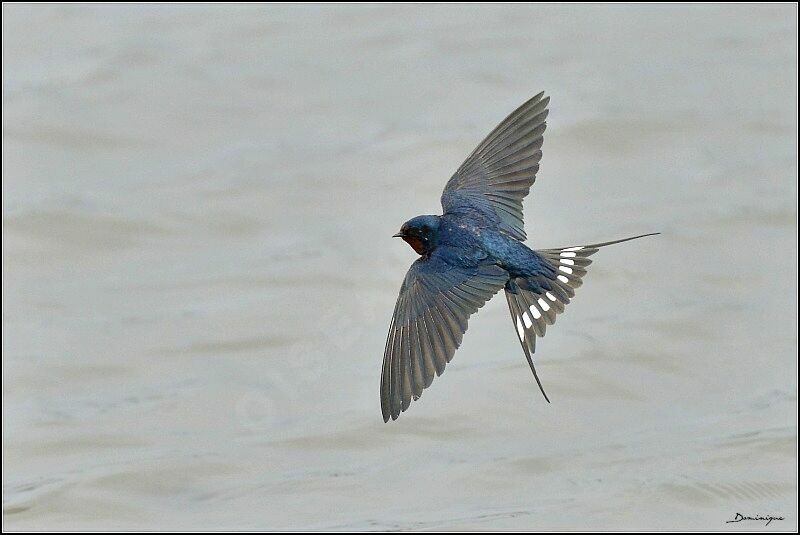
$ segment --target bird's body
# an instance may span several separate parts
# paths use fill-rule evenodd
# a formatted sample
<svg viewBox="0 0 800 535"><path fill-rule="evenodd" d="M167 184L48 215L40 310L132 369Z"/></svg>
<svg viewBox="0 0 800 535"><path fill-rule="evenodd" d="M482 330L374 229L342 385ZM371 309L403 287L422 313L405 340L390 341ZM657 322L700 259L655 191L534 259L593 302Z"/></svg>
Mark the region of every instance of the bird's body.
<svg viewBox="0 0 800 535"><path fill-rule="evenodd" d="M539 165L548 100L540 93L507 117L472 153L448 182L442 195L443 214L418 216L406 222L395 236L403 238L421 256L410 268L401 287L387 340L381 377L381 404L384 420L395 419L430 385L434 377L441 374L460 344L467 327L467 319L500 289L504 290L516 331L534 377L545 394L532 361L536 338L544 336L547 325L552 325L581 284L592 254L600 247L637 238L641 236L597 244L535 251L522 243L526 237L523 225L522 202L534 181Z"/></svg>
<svg viewBox="0 0 800 535"><path fill-rule="evenodd" d="M437 239L437 248L445 261L456 266L467 267L476 263L494 264L509 272L509 276L529 276L540 272L546 265L539 255L523 243L490 226L486 226L480 217L474 218L467 214L445 214L441 216L422 216L430 218L438 218Z"/></svg>

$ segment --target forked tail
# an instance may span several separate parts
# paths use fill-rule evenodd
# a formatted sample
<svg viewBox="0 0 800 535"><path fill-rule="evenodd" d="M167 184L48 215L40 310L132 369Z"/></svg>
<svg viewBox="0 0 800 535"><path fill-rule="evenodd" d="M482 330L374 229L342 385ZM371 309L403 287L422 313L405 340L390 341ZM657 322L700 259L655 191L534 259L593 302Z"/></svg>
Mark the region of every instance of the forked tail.
<svg viewBox="0 0 800 535"><path fill-rule="evenodd" d="M650 233L622 239L595 244L554 249L536 250L535 252L545 261L546 267L542 273L533 276L512 278L506 283L505 293L511 315L525 355L535 379L546 400L550 402L535 369L532 356L535 351L536 337L544 337L547 326L553 324L558 314L562 313L575 293L575 289L582 285L582 279L592 261L588 257L597 252L599 248L644 237L656 235L661 233Z"/></svg>

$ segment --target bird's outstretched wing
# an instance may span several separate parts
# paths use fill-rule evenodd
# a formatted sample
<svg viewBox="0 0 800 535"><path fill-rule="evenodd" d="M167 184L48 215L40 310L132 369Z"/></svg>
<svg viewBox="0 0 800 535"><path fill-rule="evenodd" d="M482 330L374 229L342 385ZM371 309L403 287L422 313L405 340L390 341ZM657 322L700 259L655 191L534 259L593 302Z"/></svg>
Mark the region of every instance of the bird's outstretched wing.
<svg viewBox="0 0 800 535"><path fill-rule="evenodd" d="M428 387L436 376L440 375L460 344L467 327L468 318L503 287L509 275L496 265L476 265L472 267L456 267L444 261L441 248L427 257L422 257L413 263L403 282L395 308L387 339L381 377L381 407L384 420L395 419L408 408L412 400L420 397L424 388Z"/></svg>
<svg viewBox="0 0 800 535"><path fill-rule="evenodd" d="M549 98L540 93L522 105L497 126L477 147L464 162L448 182L442 195L441 201L445 213L478 213L489 222L496 224L502 230L517 240L525 240L522 202L535 180L539 165L548 109Z"/></svg>

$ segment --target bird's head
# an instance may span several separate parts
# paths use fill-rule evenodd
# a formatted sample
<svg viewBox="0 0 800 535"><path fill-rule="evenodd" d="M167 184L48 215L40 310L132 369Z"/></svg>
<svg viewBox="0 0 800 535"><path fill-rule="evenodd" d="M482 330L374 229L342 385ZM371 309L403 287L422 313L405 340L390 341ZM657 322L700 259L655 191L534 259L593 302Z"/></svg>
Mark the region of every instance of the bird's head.
<svg viewBox="0 0 800 535"><path fill-rule="evenodd" d="M428 254L438 245L438 231L440 223L440 216L430 215L422 215L414 218L403 224L399 232L392 237L400 237L410 245L418 254L423 255Z"/></svg>

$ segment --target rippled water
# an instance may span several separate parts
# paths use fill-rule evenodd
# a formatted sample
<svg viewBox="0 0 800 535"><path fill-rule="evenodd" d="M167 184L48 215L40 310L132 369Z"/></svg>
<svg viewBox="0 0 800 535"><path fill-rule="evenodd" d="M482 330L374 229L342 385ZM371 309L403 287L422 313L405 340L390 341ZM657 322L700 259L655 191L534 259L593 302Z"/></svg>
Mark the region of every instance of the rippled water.
<svg viewBox="0 0 800 535"><path fill-rule="evenodd" d="M762 528L758 523L725 525L736 514L785 516L769 529L797 529L797 7L325 7L34 7L3 5L3 520L6 529L691 529ZM436 211L444 182L479 140L507 113L542 88L553 97L541 172L526 207L530 243L536 247L564 246L659 230L663 235L601 251L579 295L537 348L540 373L554 403L543 402L520 351L502 296L494 299L474 318L461 349L443 376L394 424L381 422L378 388L383 345L397 289L415 253L390 237L404 219Z"/></svg>

